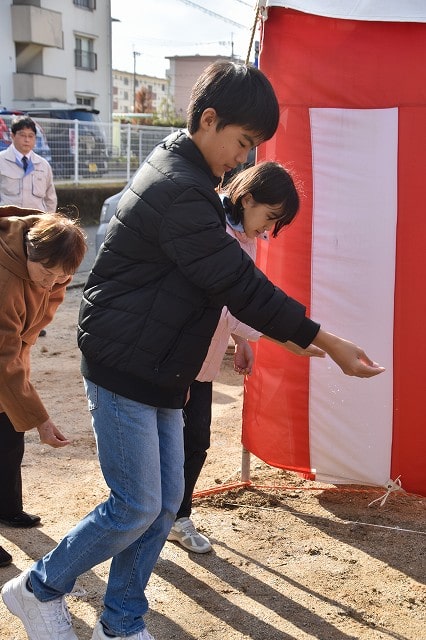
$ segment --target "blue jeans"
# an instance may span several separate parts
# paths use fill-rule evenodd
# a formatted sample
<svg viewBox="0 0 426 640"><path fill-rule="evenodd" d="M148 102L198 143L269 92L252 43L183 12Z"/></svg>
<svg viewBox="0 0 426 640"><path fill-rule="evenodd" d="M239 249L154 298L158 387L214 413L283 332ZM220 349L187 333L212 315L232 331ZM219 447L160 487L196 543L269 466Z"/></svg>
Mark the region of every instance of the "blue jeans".
<svg viewBox="0 0 426 640"><path fill-rule="evenodd" d="M132 635L144 629L143 615L148 611L148 603L144 593L148 581L174 520L183 495L184 486L183 473L184 459L182 410L155 408L125 398L85 380L85 384L102 472L110 491L109 499L98 506L64 537L57 547L34 565L30 573L31 585L37 598L42 601L48 601L72 591L76 578L96 565L112 557L102 620L107 629L118 636Z"/></svg>

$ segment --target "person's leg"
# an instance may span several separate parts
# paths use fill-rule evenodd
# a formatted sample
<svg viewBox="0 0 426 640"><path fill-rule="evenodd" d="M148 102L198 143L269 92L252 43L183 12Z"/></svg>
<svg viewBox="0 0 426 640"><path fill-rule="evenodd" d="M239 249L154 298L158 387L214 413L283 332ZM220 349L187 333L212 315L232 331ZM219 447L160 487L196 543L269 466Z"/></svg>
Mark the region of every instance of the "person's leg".
<svg viewBox="0 0 426 640"><path fill-rule="evenodd" d="M168 540L179 542L185 549L198 553L208 553L212 548L209 538L197 531L190 517L192 509L192 497L196 484L205 461L210 443L211 410L212 402L212 382L202 382L194 381L190 388L190 398L184 408L184 435L185 463L184 467L185 485L184 497L179 509L174 523L168 536Z"/></svg>
<svg viewBox="0 0 426 640"><path fill-rule="evenodd" d="M1 453L0 476L0 515L11 516L21 513L23 509L22 494L21 465L24 453L24 433L16 432L11 422L5 413L0 413L0 449Z"/></svg>
<svg viewBox="0 0 426 640"><path fill-rule="evenodd" d="M35 564L30 573L31 585L37 598L43 602L53 600L72 590L77 577L94 566L120 553L145 533L162 511L162 481L160 473L160 451L157 424L157 409L124 398L86 381L89 405L96 437L101 468L110 490L109 499L99 505L68 533L55 549ZM133 601L126 601L127 585L135 566L129 564L121 581L122 597L130 607L136 606L133 623L136 631L144 627L141 616L147 611L143 592ZM178 477L182 475L183 453L178 450L169 453L176 456L176 496L172 505L175 513L182 496L182 484ZM180 427L180 442L182 441L181 410L172 410L175 420ZM169 523L163 526L167 535ZM167 519L173 521L173 513ZM129 608L122 603L123 610ZM129 628L126 635L134 630Z"/></svg>
<svg viewBox="0 0 426 640"><path fill-rule="evenodd" d="M210 446L210 438L212 395L212 382L202 382L194 381L190 388L190 398L184 408L184 438L185 460L184 468L185 484L184 497L177 514L177 519L184 517L189 519L192 508L192 495L207 456L207 451Z"/></svg>
<svg viewBox="0 0 426 640"><path fill-rule="evenodd" d="M107 590L104 601L105 609L100 620L108 631L118 635L127 635L141 630L142 619L148 608L148 603L144 594L146 586L173 522L183 494L183 464L184 460L183 445L183 425L181 410L157 409L158 441L160 455L161 491L162 508L159 515L146 532L131 545L115 556L112 561ZM154 494L151 499L156 499Z"/></svg>
<svg viewBox="0 0 426 640"><path fill-rule="evenodd" d="M0 547L0 567L5 567L11 564L13 559L11 555L1 546Z"/></svg>
<svg viewBox="0 0 426 640"><path fill-rule="evenodd" d="M6 583L2 590L2 597L9 610L21 619L30 637L39 640L56 637L66 640L77 640L62 596L72 590L77 577L101 562L117 555L130 546L130 551L112 564L107 599L108 625L116 635L126 636L143 631L147 603L143 590L172 523L183 494L183 431L181 410L161 410L129 400L88 382L86 386L101 468L110 490L109 499L99 505L65 536L56 548L36 563L33 568Z"/></svg>

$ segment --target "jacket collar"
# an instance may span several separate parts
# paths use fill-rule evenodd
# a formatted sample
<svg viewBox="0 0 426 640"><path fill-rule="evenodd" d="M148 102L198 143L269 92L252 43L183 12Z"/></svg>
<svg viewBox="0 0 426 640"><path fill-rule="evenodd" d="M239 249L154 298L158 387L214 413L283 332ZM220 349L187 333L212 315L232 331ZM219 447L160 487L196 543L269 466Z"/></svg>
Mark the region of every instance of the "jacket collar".
<svg viewBox="0 0 426 640"><path fill-rule="evenodd" d="M214 188L218 187L222 179L214 175L204 158L204 157L198 148L191 139L187 130L180 130L173 133L166 138L163 143L164 148L171 150L181 155L202 169L208 176Z"/></svg>

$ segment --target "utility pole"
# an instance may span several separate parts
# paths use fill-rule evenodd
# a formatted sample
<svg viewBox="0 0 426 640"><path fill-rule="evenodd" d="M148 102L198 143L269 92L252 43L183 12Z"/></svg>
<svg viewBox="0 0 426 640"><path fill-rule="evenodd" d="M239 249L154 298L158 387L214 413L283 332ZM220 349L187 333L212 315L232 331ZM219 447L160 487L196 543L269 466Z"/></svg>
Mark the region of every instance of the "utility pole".
<svg viewBox="0 0 426 640"><path fill-rule="evenodd" d="M137 112L136 111L136 57L141 55L138 51L133 51L134 64L133 65L133 113Z"/></svg>

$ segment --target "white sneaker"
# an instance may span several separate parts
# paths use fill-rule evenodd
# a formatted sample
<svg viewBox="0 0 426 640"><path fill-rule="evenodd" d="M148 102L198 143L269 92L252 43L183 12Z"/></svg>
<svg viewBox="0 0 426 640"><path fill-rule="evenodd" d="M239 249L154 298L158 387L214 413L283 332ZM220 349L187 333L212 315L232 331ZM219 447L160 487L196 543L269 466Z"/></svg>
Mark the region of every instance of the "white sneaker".
<svg viewBox="0 0 426 640"><path fill-rule="evenodd" d="M128 640L155 640L152 635L149 634L146 628L144 630L130 636L116 636L115 640L121 640L119 639ZM104 633L103 626L99 620L93 631L92 640L114 640L114 637L112 639Z"/></svg>
<svg viewBox="0 0 426 640"><path fill-rule="evenodd" d="M5 584L1 592L4 603L11 613L21 619L27 633L29 640L78 640L73 630L70 615L64 597L57 598L48 602L42 602L37 599L34 594L27 589L26 584L30 571L26 571Z"/></svg>
<svg viewBox="0 0 426 640"><path fill-rule="evenodd" d="M198 553L206 553L212 550L212 546L208 538L197 531L190 518L183 517L176 520L172 527L167 539L170 541L176 541L186 549Z"/></svg>

